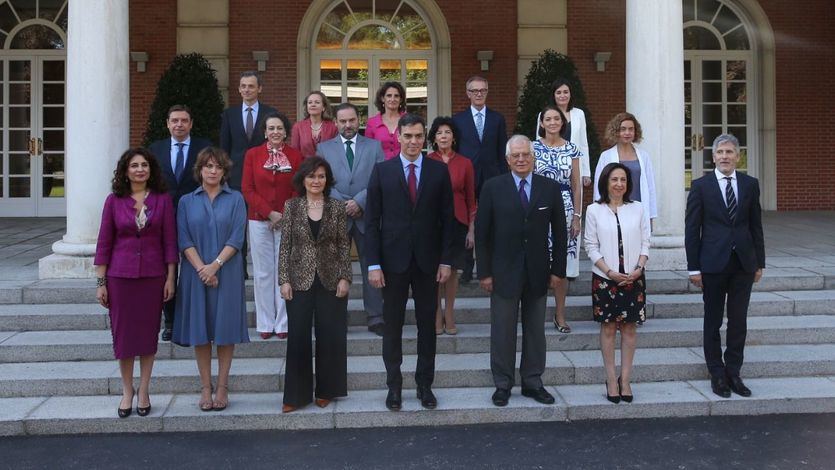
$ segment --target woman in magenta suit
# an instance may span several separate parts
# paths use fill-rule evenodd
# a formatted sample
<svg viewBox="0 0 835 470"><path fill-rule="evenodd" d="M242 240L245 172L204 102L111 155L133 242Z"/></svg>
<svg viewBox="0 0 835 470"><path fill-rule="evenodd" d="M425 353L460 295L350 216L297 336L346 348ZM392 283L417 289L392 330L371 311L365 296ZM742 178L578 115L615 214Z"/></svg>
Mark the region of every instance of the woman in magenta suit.
<svg viewBox="0 0 835 470"><path fill-rule="evenodd" d="M375 139L381 142L386 161L399 155L400 151L399 135L397 131L397 124L400 118L406 111L406 93L404 87L398 82L390 81L383 84L376 94L375 105L380 113L368 119L365 131L365 137Z"/></svg>
<svg viewBox="0 0 835 470"><path fill-rule="evenodd" d="M149 391L150 379L157 347L163 302L172 298L175 290L174 275L178 260L176 230L173 204L165 188L159 165L151 152L143 148L132 148L123 153L117 164L112 182L112 192L105 201L94 261L97 279L97 299L102 306L109 309L114 354L119 363L122 381L122 398L118 408L118 416L123 419L131 414L134 395L133 374L135 357L140 356L140 383L138 391L137 414L145 417L151 410Z"/></svg>
<svg viewBox="0 0 835 470"><path fill-rule="evenodd" d="M266 115L264 129L266 143L247 151L244 162L242 192L248 206L248 223L249 243L252 253L256 325L262 339L268 339L275 334L280 339L287 339L288 323L285 301L280 296L277 270L281 237L280 223L286 201L295 195L292 180L303 158L297 150L286 144L290 127L289 119L280 112Z"/></svg>
<svg viewBox="0 0 835 470"><path fill-rule="evenodd" d="M290 146L299 151L304 158L308 158L316 154L316 148L319 143L334 138L338 133L337 127L332 118L331 106L326 96L320 91L313 91L305 97L302 103L304 111L304 119L295 123L292 129Z"/></svg>

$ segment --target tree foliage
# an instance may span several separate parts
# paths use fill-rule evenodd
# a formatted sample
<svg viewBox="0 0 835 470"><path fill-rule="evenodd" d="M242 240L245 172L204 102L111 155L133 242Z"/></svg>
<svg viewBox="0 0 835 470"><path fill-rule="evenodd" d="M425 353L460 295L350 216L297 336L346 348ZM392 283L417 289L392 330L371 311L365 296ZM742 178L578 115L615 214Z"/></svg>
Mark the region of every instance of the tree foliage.
<svg viewBox="0 0 835 470"><path fill-rule="evenodd" d="M159 79L155 98L151 108L144 138L144 146L156 140L168 138L170 134L166 126L167 111L172 105L179 104L186 105L191 109L193 122L192 135L208 138L211 142L218 142L219 135L220 119L224 104L218 85L216 73L207 59L198 53L177 55Z"/></svg>
<svg viewBox="0 0 835 470"><path fill-rule="evenodd" d="M549 103L552 82L559 77L565 78L570 84L573 105L583 110L586 116L589 150L590 167L593 172L601 150L598 135L591 115L586 105L586 96L573 61L567 56L547 48L535 62L534 60L526 78L519 101L515 132L526 135L532 139L538 138L535 135L537 115L545 105Z"/></svg>

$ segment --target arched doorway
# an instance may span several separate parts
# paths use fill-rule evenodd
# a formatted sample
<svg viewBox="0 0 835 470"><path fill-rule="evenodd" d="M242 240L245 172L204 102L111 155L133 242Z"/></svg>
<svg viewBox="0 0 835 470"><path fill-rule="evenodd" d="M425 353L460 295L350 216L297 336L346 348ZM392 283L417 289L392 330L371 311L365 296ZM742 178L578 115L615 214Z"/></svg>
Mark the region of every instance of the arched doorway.
<svg viewBox="0 0 835 470"><path fill-rule="evenodd" d="M374 103L374 96L378 87L387 80L400 81L406 89L408 111L432 118L440 112L449 112L449 36L443 17L433 0L320 0L312 3L300 27L299 38L299 101L310 89L321 89L333 103L348 101L359 106L363 128L368 117L377 113Z"/></svg>
<svg viewBox="0 0 835 470"><path fill-rule="evenodd" d="M768 209L776 208L773 174L775 166L773 145L769 145L769 122L773 122L773 97L769 95L769 80L773 81L773 74L763 73L770 55L763 51L773 50L764 31L770 32L770 26L757 23L756 13L742 5L751 2L727 0L683 0L685 120L685 186L689 190L691 180L713 170L711 146L714 138L721 133L731 133L740 140L741 156L738 169L763 180L763 206Z"/></svg>
<svg viewBox="0 0 835 470"><path fill-rule="evenodd" d="M64 193L65 84L67 25L67 0L0 0L0 80L2 113L0 117L2 164L0 168L0 216L63 216L66 212Z"/></svg>

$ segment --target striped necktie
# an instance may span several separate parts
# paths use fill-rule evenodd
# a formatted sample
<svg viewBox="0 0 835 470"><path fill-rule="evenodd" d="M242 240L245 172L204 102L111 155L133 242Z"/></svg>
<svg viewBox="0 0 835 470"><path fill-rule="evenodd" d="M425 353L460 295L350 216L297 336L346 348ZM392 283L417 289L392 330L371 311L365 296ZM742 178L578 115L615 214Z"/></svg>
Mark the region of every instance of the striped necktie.
<svg viewBox="0 0 835 470"><path fill-rule="evenodd" d="M728 176L723 178L727 181L725 190L725 194L727 205L728 214L731 221L733 223L735 222L737 209L737 202L735 194L733 190L732 183L732 177Z"/></svg>

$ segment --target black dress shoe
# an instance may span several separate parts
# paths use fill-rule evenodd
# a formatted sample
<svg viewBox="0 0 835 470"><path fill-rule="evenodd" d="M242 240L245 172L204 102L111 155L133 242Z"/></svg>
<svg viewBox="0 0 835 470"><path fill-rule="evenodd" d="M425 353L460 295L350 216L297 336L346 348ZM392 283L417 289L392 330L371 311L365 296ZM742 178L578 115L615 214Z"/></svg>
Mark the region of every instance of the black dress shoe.
<svg viewBox="0 0 835 470"><path fill-rule="evenodd" d="M400 411L402 404L402 397L400 389L389 389L388 394L386 400L386 407L391 411Z"/></svg>
<svg viewBox="0 0 835 470"><path fill-rule="evenodd" d="M136 411L137 409L137 414L142 417L144 417L150 414L151 409L151 405L150 404L146 407L141 407L137 406Z"/></svg>
<svg viewBox="0 0 835 470"><path fill-rule="evenodd" d="M713 393L723 398L730 398L731 394L731 391L725 378L723 377L711 377L711 386Z"/></svg>
<svg viewBox="0 0 835 470"><path fill-rule="evenodd" d="M521 392L523 396L527 397L532 398L536 401L543 404L555 404L555 399L543 386L538 389L525 389L523 388Z"/></svg>
<svg viewBox="0 0 835 470"><path fill-rule="evenodd" d="M606 399L612 403L616 404L620 403L621 398L620 394L616 395L609 395L608 388L608 379L605 384L604 384L606 388ZM619 390L620 392L620 387Z"/></svg>
<svg viewBox="0 0 835 470"><path fill-rule="evenodd" d="M384 325L383 323L379 323L377 324L368 326L368 331L371 332L375 333L378 337L383 337Z"/></svg>
<svg viewBox="0 0 835 470"><path fill-rule="evenodd" d="M508 389L497 388L495 392L493 393L492 397L492 401L494 405L499 407L503 407L507 405L511 394L511 391Z"/></svg>
<svg viewBox="0 0 835 470"><path fill-rule="evenodd" d="M173 329L165 327L163 331L161 336L161 340L167 342L171 341L172 337L172 330Z"/></svg>
<svg viewBox="0 0 835 470"><path fill-rule="evenodd" d="M621 378L619 375L618 380L618 387L619 395L620 399L626 403L631 403L633 400L633 395L626 395L622 393L621 389L622 387L621 382Z"/></svg>
<svg viewBox="0 0 835 470"><path fill-rule="evenodd" d="M437 400L430 387L428 386L418 386L417 391L417 397L420 401L422 406L427 409L435 409L437 406Z"/></svg>
<svg viewBox="0 0 835 470"><path fill-rule="evenodd" d="M731 391L743 397L750 397L752 393L750 389L746 387L742 380L739 376L727 376L727 385Z"/></svg>

